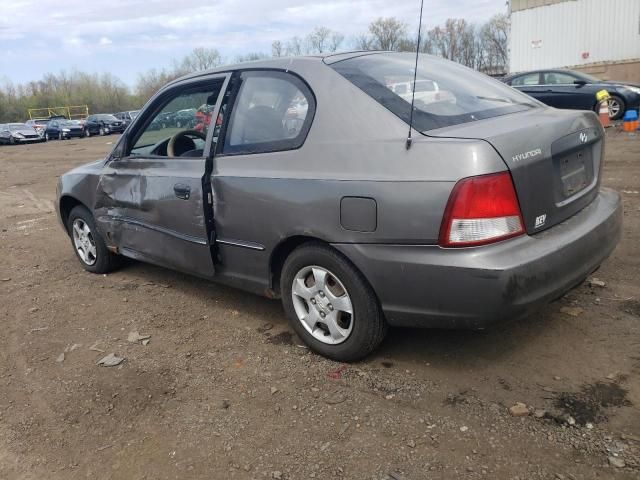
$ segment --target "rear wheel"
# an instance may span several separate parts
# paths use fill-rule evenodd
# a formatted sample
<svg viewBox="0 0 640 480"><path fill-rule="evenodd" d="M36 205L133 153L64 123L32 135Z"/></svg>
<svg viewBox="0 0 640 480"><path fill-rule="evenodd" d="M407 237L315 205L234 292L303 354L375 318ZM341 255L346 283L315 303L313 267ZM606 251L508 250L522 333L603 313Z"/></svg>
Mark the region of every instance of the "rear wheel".
<svg viewBox="0 0 640 480"><path fill-rule="evenodd" d="M355 361L367 355L378 346L386 334L387 326L375 294L362 274L340 253L322 244L307 244L293 251L284 264L281 277L282 302L292 327L303 341L314 351L329 358L339 361Z"/></svg>
<svg viewBox="0 0 640 480"><path fill-rule="evenodd" d="M609 99L608 103L609 105L609 116L611 120L617 120L623 117L625 110L626 106L624 100L620 97L616 95L612 95Z"/></svg>
<svg viewBox="0 0 640 480"><path fill-rule="evenodd" d="M93 217L89 211L83 206L77 206L70 211L67 226L76 255L84 269L93 273L107 273L113 270L117 265L118 256L108 250L104 241L96 228Z"/></svg>

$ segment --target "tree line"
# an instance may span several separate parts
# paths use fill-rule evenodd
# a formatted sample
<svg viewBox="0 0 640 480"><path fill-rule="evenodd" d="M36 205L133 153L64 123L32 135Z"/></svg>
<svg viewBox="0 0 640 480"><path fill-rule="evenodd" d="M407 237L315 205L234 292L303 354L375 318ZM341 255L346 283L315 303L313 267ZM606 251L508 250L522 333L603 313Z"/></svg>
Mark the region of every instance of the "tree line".
<svg viewBox="0 0 640 480"><path fill-rule="evenodd" d="M304 37L295 37L273 41L270 52L253 52L229 59L225 58L215 48L196 48L182 59L174 59L168 67L161 69L152 69L140 74L132 89L111 73L93 74L77 71L45 74L42 79L15 85L9 81L0 85L0 122L23 121L27 116L28 109L87 104L91 113L115 112L140 108L158 89L168 82L185 74L212 68L228 63L237 63L271 57L293 56L330 53L350 48L368 50L415 51L417 47L417 32L410 31L407 24L392 17L375 19L368 27L367 31L347 41L344 34L326 27L317 27ZM508 17L500 14L479 25L470 23L463 19L448 19L445 23L424 32L419 47L419 51L443 57L489 74L506 73L508 56L507 43Z"/></svg>

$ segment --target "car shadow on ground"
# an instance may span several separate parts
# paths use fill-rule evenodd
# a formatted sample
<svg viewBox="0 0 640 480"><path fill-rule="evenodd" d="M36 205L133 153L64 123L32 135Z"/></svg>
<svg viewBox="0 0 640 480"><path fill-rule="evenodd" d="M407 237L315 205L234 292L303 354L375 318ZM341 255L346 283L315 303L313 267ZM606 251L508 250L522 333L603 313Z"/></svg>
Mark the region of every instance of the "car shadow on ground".
<svg viewBox="0 0 640 480"><path fill-rule="evenodd" d="M387 336L379 348L362 361L367 363L391 360L402 363L429 363L446 367L474 367L481 363L497 363L517 351L540 335L548 335L556 323L563 321L552 314L555 302L524 319L498 323L484 330L397 328L390 328ZM279 300L273 300L210 281L151 265L128 260L117 274L123 276L130 275L136 279L172 287L186 297L215 302L215 307L237 312L258 329L268 321L278 330L291 330ZM295 337L293 343L303 343Z"/></svg>

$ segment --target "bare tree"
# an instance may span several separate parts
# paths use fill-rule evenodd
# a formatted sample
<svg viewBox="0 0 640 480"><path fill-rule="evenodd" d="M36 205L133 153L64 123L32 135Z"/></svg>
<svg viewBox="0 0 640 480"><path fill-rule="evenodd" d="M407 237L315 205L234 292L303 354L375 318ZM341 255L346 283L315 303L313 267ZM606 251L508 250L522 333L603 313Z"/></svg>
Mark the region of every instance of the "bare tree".
<svg viewBox="0 0 640 480"><path fill-rule="evenodd" d="M272 52L272 56L275 57L279 57L283 56L284 50L284 48L281 41L277 40L277 41L272 42L272 48L271 46Z"/></svg>
<svg viewBox="0 0 640 480"><path fill-rule="evenodd" d="M240 63L259 60L263 59L268 58L268 55L262 52L252 52L242 55L238 55L235 59L236 63Z"/></svg>
<svg viewBox="0 0 640 480"><path fill-rule="evenodd" d="M354 48L357 50L373 50L373 38L366 34L362 34L355 37L353 41Z"/></svg>
<svg viewBox="0 0 640 480"><path fill-rule="evenodd" d="M174 62L174 70L184 74L214 68L222 64L222 59L217 49L213 48L207 48L199 47L194 49L191 53L187 55L178 62Z"/></svg>
<svg viewBox="0 0 640 480"><path fill-rule="evenodd" d="M373 47L382 50L397 50L400 44L400 42L406 35L406 24L392 17L384 18L380 17L369 25L369 31L373 38Z"/></svg>
<svg viewBox="0 0 640 480"><path fill-rule="evenodd" d="M338 32L334 31L335 32L332 32L330 41L329 50L330 52L334 52L338 50L342 44L344 40L344 35Z"/></svg>
<svg viewBox="0 0 640 480"><path fill-rule="evenodd" d="M288 56L299 56L303 54L302 42L300 38L296 36L294 36L287 42L285 50Z"/></svg>
<svg viewBox="0 0 640 480"><path fill-rule="evenodd" d="M329 48L330 41L332 32L329 28L325 27L317 27L306 37L307 49L308 53L322 53L326 52Z"/></svg>
<svg viewBox="0 0 640 480"><path fill-rule="evenodd" d="M508 62L508 39L509 20L507 15L499 14L492 17L481 29L480 33L485 51L487 56L487 62L490 68L504 68Z"/></svg>

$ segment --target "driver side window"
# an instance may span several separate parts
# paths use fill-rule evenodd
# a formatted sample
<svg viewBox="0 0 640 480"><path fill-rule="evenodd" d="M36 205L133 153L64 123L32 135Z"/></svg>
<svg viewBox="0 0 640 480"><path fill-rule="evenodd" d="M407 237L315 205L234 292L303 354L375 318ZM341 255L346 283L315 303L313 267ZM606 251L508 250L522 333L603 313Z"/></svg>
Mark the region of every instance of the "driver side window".
<svg viewBox="0 0 640 480"><path fill-rule="evenodd" d="M149 119L145 122L141 132L134 136L134 143L130 150L132 156L202 157L204 153L207 134L210 128L220 129L218 124L211 119L222 85L222 81L210 85L180 91L177 95L169 98L160 109Z"/></svg>

